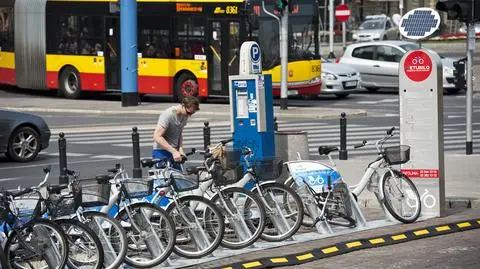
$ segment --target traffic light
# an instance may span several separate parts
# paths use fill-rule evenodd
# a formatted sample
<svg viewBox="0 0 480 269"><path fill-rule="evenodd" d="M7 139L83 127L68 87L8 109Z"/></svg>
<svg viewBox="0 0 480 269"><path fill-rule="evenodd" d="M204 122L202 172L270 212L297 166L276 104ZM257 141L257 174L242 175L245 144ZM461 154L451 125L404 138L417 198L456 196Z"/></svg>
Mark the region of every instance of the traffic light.
<svg viewBox="0 0 480 269"><path fill-rule="evenodd" d="M437 2L436 9L440 11L447 12L448 16L446 17L451 20L456 20L467 23L476 21L480 21L480 5L479 1L469 0L442 0Z"/></svg>

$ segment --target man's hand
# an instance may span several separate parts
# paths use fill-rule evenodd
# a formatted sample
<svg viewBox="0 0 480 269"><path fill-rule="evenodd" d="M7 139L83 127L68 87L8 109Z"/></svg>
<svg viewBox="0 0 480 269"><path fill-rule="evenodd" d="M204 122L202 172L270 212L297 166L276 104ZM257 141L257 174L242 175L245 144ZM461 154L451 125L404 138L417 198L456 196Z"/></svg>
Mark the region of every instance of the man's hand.
<svg viewBox="0 0 480 269"><path fill-rule="evenodd" d="M172 155L173 155L173 159L177 162L181 162L182 160L182 155L179 151L175 151Z"/></svg>

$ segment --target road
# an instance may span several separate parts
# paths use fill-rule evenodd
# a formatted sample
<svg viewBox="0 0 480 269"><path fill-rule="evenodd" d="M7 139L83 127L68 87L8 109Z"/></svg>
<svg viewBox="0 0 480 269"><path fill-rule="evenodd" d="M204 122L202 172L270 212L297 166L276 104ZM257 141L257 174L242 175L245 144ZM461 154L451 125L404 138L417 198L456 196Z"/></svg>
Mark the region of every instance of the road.
<svg viewBox="0 0 480 269"><path fill-rule="evenodd" d="M29 163L10 163L1 155L0 160L0 182L7 188L30 185L40 181L43 177L42 168L50 164L53 169L51 179L55 182L59 175L58 162L58 132L66 133L67 144L68 168L78 170L83 178L93 177L98 174L102 174L116 163L123 163L128 170L132 168L131 126L140 126L141 156L150 156L153 130L157 120L157 115L110 115L63 113L44 113L37 113L45 118L53 132L49 147L39 155L38 159ZM394 91L385 90L373 94L365 93L355 94L342 100L331 97L321 97L317 100L289 99L291 106L302 106L309 107L320 106L336 108L359 108L368 110L368 117L360 117L348 118L347 144L351 145L362 141L379 139L387 128L399 125L398 96ZM445 149L448 154L456 153L461 154L465 152L465 95L461 93L454 95L444 95ZM309 149L311 158L317 158L316 148L321 145L339 145L339 120L330 120L297 119L293 121L279 121L279 130L304 130L308 132ZM185 131L185 147L203 148L203 119L194 116ZM211 123L212 143L231 136L227 118L219 118ZM474 153L480 152L480 115L480 104L478 98L474 102L473 132L474 136ZM373 146L358 152L348 152L351 158L376 154ZM200 156L194 156L191 160L194 165L199 165ZM147 102L157 101L158 98L150 97ZM391 143L399 143L398 135Z"/></svg>

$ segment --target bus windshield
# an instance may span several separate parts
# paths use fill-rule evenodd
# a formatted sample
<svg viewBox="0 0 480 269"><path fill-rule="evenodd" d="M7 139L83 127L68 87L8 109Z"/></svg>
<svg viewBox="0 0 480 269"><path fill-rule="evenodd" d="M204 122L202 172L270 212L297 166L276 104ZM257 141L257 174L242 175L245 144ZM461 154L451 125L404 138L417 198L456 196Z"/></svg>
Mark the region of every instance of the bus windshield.
<svg viewBox="0 0 480 269"><path fill-rule="evenodd" d="M288 62L305 60L320 59L318 39L318 15L311 1L305 1L299 0L294 6L288 20L289 29L288 30ZM254 13L258 15L258 28L252 32L252 39L258 42L262 50L262 62L263 68L268 70L280 64L279 22L267 14L262 9L261 4L255 2L254 7ZM265 8L270 12L279 15L279 13L274 11L273 4L265 4Z"/></svg>

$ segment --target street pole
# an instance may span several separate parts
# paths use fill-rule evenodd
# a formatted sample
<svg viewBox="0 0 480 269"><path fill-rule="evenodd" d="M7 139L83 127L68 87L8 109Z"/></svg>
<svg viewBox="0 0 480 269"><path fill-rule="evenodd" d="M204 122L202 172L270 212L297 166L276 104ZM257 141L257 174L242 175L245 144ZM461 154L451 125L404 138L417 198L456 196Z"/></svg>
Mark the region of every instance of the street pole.
<svg viewBox="0 0 480 269"><path fill-rule="evenodd" d="M342 22L342 43L343 51L347 50L346 49L346 22ZM345 4L345 0L342 0L341 3L341 4Z"/></svg>
<svg viewBox="0 0 480 269"><path fill-rule="evenodd" d="M289 7L285 7L282 14L281 19L280 49L281 59L281 91L280 110L288 110L288 27Z"/></svg>
<svg viewBox="0 0 480 269"><path fill-rule="evenodd" d="M334 0L330 0L329 5L329 52L328 58L335 58L335 55L333 51L334 26Z"/></svg>
<svg viewBox="0 0 480 269"><path fill-rule="evenodd" d="M121 68L121 92L122 106L138 106L138 74L137 53L138 49L137 44L137 4L136 0L120 0L120 28L121 36L120 34Z"/></svg>
<svg viewBox="0 0 480 269"><path fill-rule="evenodd" d="M475 25L472 21L467 24L467 77L466 107L466 155L470 155L473 153L472 134L472 118L473 108L472 104L473 94L473 77L472 70L474 57L475 43Z"/></svg>

